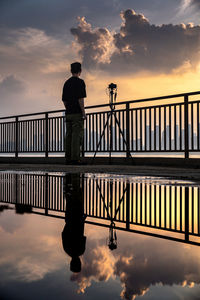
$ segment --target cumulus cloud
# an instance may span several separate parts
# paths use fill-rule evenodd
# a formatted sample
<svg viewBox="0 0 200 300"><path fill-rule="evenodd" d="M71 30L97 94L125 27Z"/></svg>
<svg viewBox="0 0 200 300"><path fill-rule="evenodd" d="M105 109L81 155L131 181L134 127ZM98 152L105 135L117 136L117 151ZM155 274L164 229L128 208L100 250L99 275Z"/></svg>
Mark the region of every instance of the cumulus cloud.
<svg viewBox="0 0 200 300"><path fill-rule="evenodd" d="M77 28L71 28L71 32L75 37L79 45L81 45L79 52L79 53L83 59L83 63L85 66L92 67L97 64L100 63L109 63L109 59L113 49L113 37L109 30L105 28L100 28L92 29L92 28L91 24L87 23L84 17L80 18L79 19L79 24Z"/></svg>
<svg viewBox="0 0 200 300"><path fill-rule="evenodd" d="M165 73L170 72L179 67L187 62L193 68L198 64L200 57L200 26L195 26L191 23L186 25L182 24L177 25L169 24L158 25L150 24L149 20L142 14L138 14L133 10L129 9L121 13L122 23L121 27L118 33L113 34L106 28L102 29L98 28L92 29L91 25L82 18L79 20L79 24L77 28L72 28L71 32L74 36L80 48L79 53L82 57L83 63L88 69L95 66L107 71L126 72L151 71ZM106 60L102 59L106 56Z"/></svg>

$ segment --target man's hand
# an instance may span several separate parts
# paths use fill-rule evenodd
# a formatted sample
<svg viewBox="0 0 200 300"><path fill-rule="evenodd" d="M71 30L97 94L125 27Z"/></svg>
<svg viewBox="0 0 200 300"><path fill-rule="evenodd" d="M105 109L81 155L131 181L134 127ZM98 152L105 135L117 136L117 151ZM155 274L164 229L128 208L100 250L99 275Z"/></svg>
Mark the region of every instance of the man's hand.
<svg viewBox="0 0 200 300"><path fill-rule="evenodd" d="M86 117L84 105L84 98L80 98L79 100L79 104L82 112L82 117L85 121Z"/></svg>

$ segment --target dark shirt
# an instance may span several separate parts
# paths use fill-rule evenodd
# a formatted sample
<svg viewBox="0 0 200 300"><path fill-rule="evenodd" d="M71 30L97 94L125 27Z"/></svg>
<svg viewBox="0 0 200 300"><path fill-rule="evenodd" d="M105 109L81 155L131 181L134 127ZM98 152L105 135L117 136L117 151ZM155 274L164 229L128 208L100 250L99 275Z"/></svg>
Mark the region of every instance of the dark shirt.
<svg viewBox="0 0 200 300"><path fill-rule="evenodd" d="M84 228L84 223L83 221L79 228L78 224L74 226L76 228L72 228L66 224L62 233L62 238L63 248L66 253L71 257L83 255L82 254L85 252L86 238L83 234Z"/></svg>
<svg viewBox="0 0 200 300"><path fill-rule="evenodd" d="M85 98L86 96L86 91L85 82L81 79L77 77L73 76L72 77L68 79L65 83L63 88L62 101L65 103L66 111L67 114L73 114L82 113L78 100L81 98Z"/></svg>

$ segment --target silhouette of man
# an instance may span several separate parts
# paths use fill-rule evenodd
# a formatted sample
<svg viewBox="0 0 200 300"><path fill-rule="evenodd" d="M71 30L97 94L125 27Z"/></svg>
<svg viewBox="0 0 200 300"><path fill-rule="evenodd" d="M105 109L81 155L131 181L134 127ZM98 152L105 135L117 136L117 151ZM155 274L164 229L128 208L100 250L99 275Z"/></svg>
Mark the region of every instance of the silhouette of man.
<svg viewBox="0 0 200 300"><path fill-rule="evenodd" d="M63 250L71 257L70 270L73 272L81 272L81 262L80 257L85 252L86 238L84 235L84 225L85 217L84 213L83 194L82 188L80 185L80 174L69 174L65 176L64 191L64 196L66 199L66 206L65 221L66 223L63 230L62 235Z"/></svg>
<svg viewBox="0 0 200 300"><path fill-rule="evenodd" d="M66 158L66 162L70 162L73 164L80 164L80 148L83 142L84 126L84 119L86 118L84 104L84 99L86 96L86 89L85 82L79 78L81 73L81 65L79 62L71 63L71 70L72 76L65 83L63 89L62 100L65 106L66 110L66 137L65 146Z"/></svg>
<svg viewBox="0 0 200 300"><path fill-rule="evenodd" d="M32 213L32 206L27 204L16 203L15 206L15 210L16 214Z"/></svg>
<svg viewBox="0 0 200 300"><path fill-rule="evenodd" d="M0 205L0 213L7 209L14 209L12 208L7 205Z"/></svg>

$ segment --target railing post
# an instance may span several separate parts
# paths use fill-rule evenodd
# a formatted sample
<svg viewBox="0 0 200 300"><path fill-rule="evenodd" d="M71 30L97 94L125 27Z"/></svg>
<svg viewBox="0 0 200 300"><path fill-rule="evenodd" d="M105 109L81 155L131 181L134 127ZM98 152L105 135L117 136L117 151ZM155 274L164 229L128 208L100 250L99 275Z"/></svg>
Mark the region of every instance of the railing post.
<svg viewBox="0 0 200 300"><path fill-rule="evenodd" d="M17 116L15 119L16 125L15 140L15 157L17 158L18 157L18 153L19 149L18 150L19 138L18 134L19 132L18 127L19 121Z"/></svg>
<svg viewBox="0 0 200 300"><path fill-rule="evenodd" d="M45 188L45 215L48 215L48 207L49 209L48 204L48 197L49 199L48 186L49 188L48 182L49 176L48 178L48 173L46 173L44 178L45 180L44 179L45 186L44 184Z"/></svg>
<svg viewBox="0 0 200 300"><path fill-rule="evenodd" d="M184 135L185 145L185 158L189 158L189 145L188 132L189 134L188 127L188 95L185 95L184 98L184 133L185 137Z"/></svg>
<svg viewBox="0 0 200 300"><path fill-rule="evenodd" d="M189 241L189 187L185 187L185 241Z"/></svg>
<svg viewBox="0 0 200 300"><path fill-rule="evenodd" d="M82 159L84 156L84 147L85 133L85 128L83 127L84 128L83 131L84 129L82 143L81 147ZM84 123L85 125L85 120L83 121ZM87 131L87 128L86 129Z"/></svg>
<svg viewBox="0 0 200 300"><path fill-rule="evenodd" d="M19 190L18 181L18 174L13 175L15 176L15 204L19 203L18 202L18 188Z"/></svg>
<svg viewBox="0 0 200 300"><path fill-rule="evenodd" d="M130 104L128 103L126 103L126 156L127 158L130 157Z"/></svg>
<svg viewBox="0 0 200 300"><path fill-rule="evenodd" d="M45 157L48 157L48 113L45 113Z"/></svg>
<svg viewBox="0 0 200 300"><path fill-rule="evenodd" d="M130 182L127 182L126 189L126 229L129 230L130 228Z"/></svg>
<svg viewBox="0 0 200 300"><path fill-rule="evenodd" d="M109 149L109 164L111 164L111 160L113 148L113 112L114 110L112 105L111 104L111 109L110 122L109 126L110 130L110 134ZM109 138L108 139L109 141Z"/></svg>

